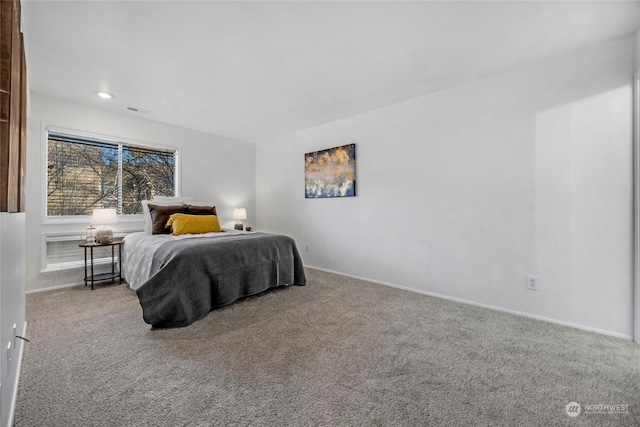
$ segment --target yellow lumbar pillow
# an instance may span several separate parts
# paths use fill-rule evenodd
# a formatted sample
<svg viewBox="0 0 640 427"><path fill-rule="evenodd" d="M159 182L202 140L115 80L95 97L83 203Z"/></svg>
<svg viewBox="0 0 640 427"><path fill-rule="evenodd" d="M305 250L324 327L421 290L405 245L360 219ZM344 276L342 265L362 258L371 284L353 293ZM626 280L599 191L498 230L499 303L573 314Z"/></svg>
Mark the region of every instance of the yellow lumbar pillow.
<svg viewBox="0 0 640 427"><path fill-rule="evenodd" d="M167 227L172 226L172 235L193 234L198 234L212 232L222 232L217 216L213 215L193 215L178 213L170 215L167 225Z"/></svg>

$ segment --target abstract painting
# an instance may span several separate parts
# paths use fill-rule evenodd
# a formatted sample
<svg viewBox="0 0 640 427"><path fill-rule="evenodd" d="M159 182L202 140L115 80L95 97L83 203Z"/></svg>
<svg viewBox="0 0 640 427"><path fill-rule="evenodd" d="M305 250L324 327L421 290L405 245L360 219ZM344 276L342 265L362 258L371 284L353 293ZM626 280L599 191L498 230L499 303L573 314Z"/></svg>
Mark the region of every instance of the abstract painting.
<svg viewBox="0 0 640 427"><path fill-rule="evenodd" d="M352 197L356 195L356 167L355 144L351 144L342 146L313 152L305 154L305 198Z"/></svg>

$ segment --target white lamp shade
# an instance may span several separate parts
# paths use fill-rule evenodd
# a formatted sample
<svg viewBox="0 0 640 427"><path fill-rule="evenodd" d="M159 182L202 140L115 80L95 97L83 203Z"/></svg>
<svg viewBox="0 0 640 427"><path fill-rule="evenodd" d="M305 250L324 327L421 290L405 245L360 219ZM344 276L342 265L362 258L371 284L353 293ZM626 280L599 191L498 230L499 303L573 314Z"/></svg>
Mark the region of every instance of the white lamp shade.
<svg viewBox="0 0 640 427"><path fill-rule="evenodd" d="M116 209L110 208L105 209L94 209L92 217L92 224L99 225L108 224L112 224L117 223L117 214Z"/></svg>
<svg viewBox="0 0 640 427"><path fill-rule="evenodd" d="M247 219L247 215L246 210L245 208L237 208L233 210L232 220L245 220Z"/></svg>

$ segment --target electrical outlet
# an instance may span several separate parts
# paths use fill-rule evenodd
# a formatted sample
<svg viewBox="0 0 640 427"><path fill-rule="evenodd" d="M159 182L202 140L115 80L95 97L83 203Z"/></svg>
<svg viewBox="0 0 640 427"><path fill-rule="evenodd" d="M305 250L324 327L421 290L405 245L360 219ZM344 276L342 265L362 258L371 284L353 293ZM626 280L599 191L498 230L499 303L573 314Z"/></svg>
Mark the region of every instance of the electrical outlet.
<svg viewBox="0 0 640 427"><path fill-rule="evenodd" d="M526 278L526 289L534 291L538 291L539 280L537 276L531 276L527 275Z"/></svg>
<svg viewBox="0 0 640 427"><path fill-rule="evenodd" d="M305 252L309 252L309 245L305 245L304 248L305 248Z"/></svg>

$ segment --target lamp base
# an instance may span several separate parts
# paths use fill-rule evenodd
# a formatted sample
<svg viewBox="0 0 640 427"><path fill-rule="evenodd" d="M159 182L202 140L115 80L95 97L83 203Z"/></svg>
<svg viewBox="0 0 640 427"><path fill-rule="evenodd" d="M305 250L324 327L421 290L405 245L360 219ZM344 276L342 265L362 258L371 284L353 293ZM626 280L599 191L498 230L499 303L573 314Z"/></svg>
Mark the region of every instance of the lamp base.
<svg viewBox="0 0 640 427"><path fill-rule="evenodd" d="M96 237L95 239L97 243L105 244L114 242L113 241L113 234L112 229L106 226L104 226L97 230Z"/></svg>
<svg viewBox="0 0 640 427"><path fill-rule="evenodd" d="M241 223L236 223L234 228L236 229L234 230L244 230L243 224Z"/></svg>

